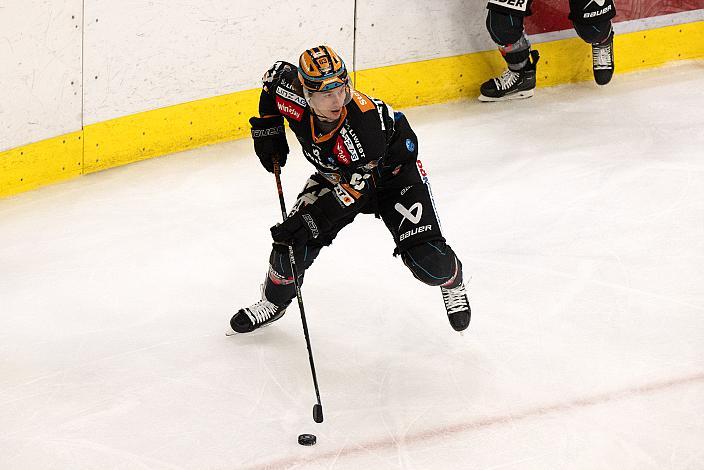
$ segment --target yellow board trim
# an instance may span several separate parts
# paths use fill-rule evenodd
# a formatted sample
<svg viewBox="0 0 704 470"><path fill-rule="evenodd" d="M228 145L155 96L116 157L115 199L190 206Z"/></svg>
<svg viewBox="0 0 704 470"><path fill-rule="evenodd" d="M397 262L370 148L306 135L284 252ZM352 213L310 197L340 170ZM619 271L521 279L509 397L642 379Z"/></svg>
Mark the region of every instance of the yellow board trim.
<svg viewBox="0 0 704 470"><path fill-rule="evenodd" d="M83 149L82 130L60 136L51 138L16 148L0 152L0 197L14 194L34 189L49 184L73 178L82 174L83 158Z"/></svg>
<svg viewBox="0 0 704 470"><path fill-rule="evenodd" d="M496 76L506 69L505 63L497 51L486 51L476 53L358 71L355 77L355 87L398 108L432 104L460 99L475 99L478 95L480 85L490 77ZM624 73L657 66L672 61L704 57L704 22L696 22L619 35L615 36L615 52L616 74ZM537 78L539 88L572 82L593 80L591 60L591 46L578 38L572 38L533 45L541 54Z"/></svg>
<svg viewBox="0 0 704 470"><path fill-rule="evenodd" d="M85 173L90 173L150 158L225 141L241 138L249 135L248 118L256 113L261 90L247 90L241 92L195 101L127 116L85 126Z"/></svg>
<svg viewBox="0 0 704 470"><path fill-rule="evenodd" d="M158 109L85 126L83 130L0 152L0 197L11 195L63 180L137 161L242 137L249 135L248 118L257 112L260 89L243 91ZM506 67L497 51L485 51L470 54L358 71L355 75L355 86L366 93L384 100L393 106L400 108L444 102L459 99L476 98L480 84L489 77L495 76ZM704 21L618 35L615 39L616 73L623 73L656 66L672 61L704 57ZM535 44L542 57L538 69L538 87L544 87L571 82L592 80L590 46L577 38Z"/></svg>

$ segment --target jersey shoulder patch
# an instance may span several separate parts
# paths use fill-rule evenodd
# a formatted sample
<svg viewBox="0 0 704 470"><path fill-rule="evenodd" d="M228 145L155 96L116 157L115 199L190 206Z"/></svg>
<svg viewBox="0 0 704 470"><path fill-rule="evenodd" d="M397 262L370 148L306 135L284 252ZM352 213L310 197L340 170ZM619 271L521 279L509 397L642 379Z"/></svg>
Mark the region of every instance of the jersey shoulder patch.
<svg viewBox="0 0 704 470"><path fill-rule="evenodd" d="M352 94L352 99L356 104L360 111L365 112L371 111L375 109L375 106L370 97L366 95L355 90Z"/></svg>

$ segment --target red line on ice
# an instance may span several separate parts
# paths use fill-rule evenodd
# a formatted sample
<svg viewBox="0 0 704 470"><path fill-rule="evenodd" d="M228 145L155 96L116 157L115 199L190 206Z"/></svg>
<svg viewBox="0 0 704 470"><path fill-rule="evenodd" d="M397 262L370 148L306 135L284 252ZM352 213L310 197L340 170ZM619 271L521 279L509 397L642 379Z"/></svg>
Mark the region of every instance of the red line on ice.
<svg viewBox="0 0 704 470"><path fill-rule="evenodd" d="M494 416L466 422L443 426L407 435L403 439L404 444L419 442L444 436L466 432L555 413L559 413L601 404L690 384L695 382L704 381L704 372L697 374L628 388L617 391L605 393L550 405L541 406L513 414ZM271 469L284 468L357 454L366 453L370 451L394 448L397 444L397 440L389 437L363 442L349 447L311 456L307 458L298 456L281 459L248 467L252 469Z"/></svg>

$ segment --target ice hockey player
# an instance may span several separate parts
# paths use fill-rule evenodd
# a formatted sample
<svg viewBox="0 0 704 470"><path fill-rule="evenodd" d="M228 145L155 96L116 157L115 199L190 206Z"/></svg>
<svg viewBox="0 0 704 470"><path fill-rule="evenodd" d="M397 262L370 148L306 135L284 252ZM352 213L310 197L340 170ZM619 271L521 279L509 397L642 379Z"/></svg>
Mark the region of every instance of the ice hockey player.
<svg viewBox="0 0 704 470"><path fill-rule="evenodd" d="M481 85L479 101L500 101L533 97L536 82L536 68L539 58L539 52L531 49L531 44L524 30L524 18L532 14L531 9L532 0L488 0L486 24L488 31L508 65L508 69L500 76L489 80ZM611 19L615 17L616 12L613 0L568 0L570 9L569 17L579 37L592 46L592 61L594 78L597 84L604 85L610 82L614 71L614 56L613 41L614 35Z"/></svg>
<svg viewBox="0 0 704 470"><path fill-rule="evenodd" d="M264 76L259 105L259 116L250 118L255 151L265 169L272 173L274 157L278 157L280 165L285 164L289 150L284 129L284 117L300 143L305 157L315 168L285 221L272 227L273 246L261 299L252 305L241 309L231 318L230 326L236 333L247 333L279 319L296 295L288 254L288 244L293 247L300 281L323 247L330 245L340 230L352 222L358 214L373 214L382 219L396 242L395 255L399 255L416 278L426 284L440 287L449 321L454 330L461 331L469 326L471 312L462 275L462 264L443 236L435 209L426 170L418 158L418 141L405 116L380 100L372 98L354 89L343 60L327 45L305 50L300 56L298 67L283 61L276 62Z"/></svg>

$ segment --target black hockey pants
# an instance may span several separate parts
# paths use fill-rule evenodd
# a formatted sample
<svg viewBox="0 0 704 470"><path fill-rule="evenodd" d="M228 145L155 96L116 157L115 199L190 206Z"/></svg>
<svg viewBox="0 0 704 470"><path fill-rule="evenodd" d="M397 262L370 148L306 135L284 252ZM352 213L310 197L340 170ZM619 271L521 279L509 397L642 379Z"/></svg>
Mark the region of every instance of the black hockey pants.
<svg viewBox="0 0 704 470"><path fill-rule="evenodd" d="M426 171L418 160L415 165L411 163L403 166L397 175L382 179L371 198L362 209L339 221L327 232L310 241L294 253L301 283L306 269L310 267L324 246L330 245L339 232L353 221L358 213L375 214L383 220L397 245L393 255L399 255L415 277L426 284L434 286L455 287L462 282L461 263L442 235L431 192ZM270 255L268 273L266 278L265 297L276 305L287 305L296 295L287 249L275 246ZM314 186L318 192L321 184L333 189L334 185L315 173L310 178L319 184L305 186ZM298 196L296 207L312 199L305 189ZM344 271L343 276L350 274Z"/></svg>

